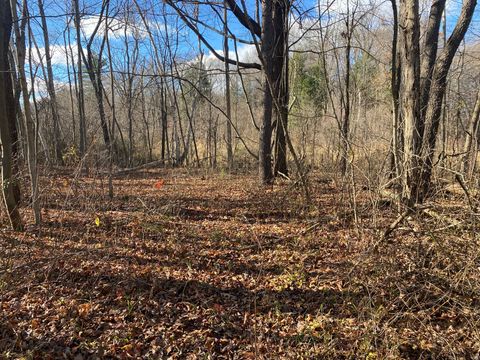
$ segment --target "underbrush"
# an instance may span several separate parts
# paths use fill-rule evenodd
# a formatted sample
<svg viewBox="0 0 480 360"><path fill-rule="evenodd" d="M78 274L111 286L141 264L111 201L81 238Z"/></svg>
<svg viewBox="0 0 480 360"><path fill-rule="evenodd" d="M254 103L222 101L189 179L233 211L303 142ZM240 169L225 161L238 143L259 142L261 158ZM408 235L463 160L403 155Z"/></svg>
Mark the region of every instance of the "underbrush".
<svg viewBox="0 0 480 360"><path fill-rule="evenodd" d="M110 200L101 178L73 177L66 174L42 180L44 191L44 224L39 227L28 224L25 234L2 230L0 240L0 358L70 358L273 359L476 359L480 352L480 241L475 220L465 211L461 200L452 198L439 205L439 211L455 215L460 226L451 227L420 213L407 219L387 240L380 240L384 230L398 216L392 208L378 208L369 189L359 190L354 217L344 188L331 181L312 181L314 205L305 206L300 188L285 179L268 188L259 187L253 176L162 170L116 178L114 182L115 196Z"/></svg>

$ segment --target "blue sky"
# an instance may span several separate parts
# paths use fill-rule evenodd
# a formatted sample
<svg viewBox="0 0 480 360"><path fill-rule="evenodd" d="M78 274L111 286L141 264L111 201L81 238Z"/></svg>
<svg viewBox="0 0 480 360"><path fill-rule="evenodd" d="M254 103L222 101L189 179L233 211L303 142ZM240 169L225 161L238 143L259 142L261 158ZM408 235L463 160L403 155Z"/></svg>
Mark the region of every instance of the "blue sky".
<svg viewBox="0 0 480 360"><path fill-rule="evenodd" d="M49 34L52 47L56 81L60 85L67 82L65 47L64 38L66 26L66 14L71 12L70 1L45 0L45 10L48 17ZM175 43L178 36L176 52L179 59L188 60L198 56L198 39L178 18L173 9L167 7L167 25L171 42ZM126 8L137 12L133 4L125 8L125 1L119 0L112 0L111 7L115 18L111 20L116 30L110 37L115 66L122 67L125 62L125 18ZM379 0L338 0L334 2L326 0L321 0L321 12L330 9L328 17L338 16L347 9L347 3L350 8L356 5L362 10L376 9L377 18L388 22L391 17L390 12L390 2ZM151 28L161 27L155 31L155 36L159 44L165 40L164 20L162 14L162 3L146 0L139 0L139 4L146 14ZM317 1L303 0L294 3L295 7L292 19L298 33L300 21L306 29L318 16ZM93 0L81 1L81 8L85 10L82 25L84 34L88 37L91 33L97 21L102 1ZM127 25L127 40L132 43L135 32L140 40L140 55L152 54L151 42L142 30L143 26L138 16L134 20L135 25ZM221 30L222 26L217 14L206 5L201 5L199 19L207 24ZM453 29L461 7L461 2L457 0L447 0L447 17L448 33ZM36 41L42 54L43 48L43 39L39 25L38 13L35 2L29 2L32 17L32 26ZM252 39L250 32L237 22L233 14L229 14L229 26L232 32L243 39L248 41ZM214 48L221 52L223 45L222 36L202 26L201 32ZM480 12L477 6L471 29L468 36L468 41L480 41ZM251 58L255 52L254 47L242 44L238 44L240 55ZM253 0L247 0L247 6L254 15L254 4ZM72 27L71 40L75 46L75 33ZM209 50L202 44L203 52L209 57ZM429 2L423 2L423 8L428 9ZM41 73L37 86L42 87ZM233 42L230 40L230 50L233 51ZM38 61L38 56L34 53L34 59ZM218 12L223 13L219 7ZM311 10L303 13L305 9Z"/></svg>

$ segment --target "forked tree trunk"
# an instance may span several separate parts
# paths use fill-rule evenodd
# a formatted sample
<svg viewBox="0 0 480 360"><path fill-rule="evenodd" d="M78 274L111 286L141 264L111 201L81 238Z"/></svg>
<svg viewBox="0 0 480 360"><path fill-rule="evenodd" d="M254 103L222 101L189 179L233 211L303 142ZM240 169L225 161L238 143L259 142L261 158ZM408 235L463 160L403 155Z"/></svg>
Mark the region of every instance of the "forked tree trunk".
<svg viewBox="0 0 480 360"><path fill-rule="evenodd" d="M445 47L435 63L432 75L430 90L429 100L424 122L428 127L423 140L421 159L422 159L422 171L419 180L421 188L419 190L419 201L421 202L430 194L431 179L433 168L433 158L435 153L437 136L441 118L447 83L447 77L453 60L459 46L463 39L472 19L476 5L476 0L465 0L462 9L460 16L452 33L447 42Z"/></svg>

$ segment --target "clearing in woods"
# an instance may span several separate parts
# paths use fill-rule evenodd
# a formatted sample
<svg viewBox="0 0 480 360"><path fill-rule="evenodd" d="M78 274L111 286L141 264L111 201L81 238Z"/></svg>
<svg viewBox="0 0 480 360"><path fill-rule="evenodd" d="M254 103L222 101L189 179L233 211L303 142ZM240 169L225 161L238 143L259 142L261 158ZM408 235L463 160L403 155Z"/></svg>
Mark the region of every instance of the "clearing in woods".
<svg viewBox="0 0 480 360"><path fill-rule="evenodd" d="M480 350L479 317L479 240L475 233L475 223L458 228L444 226L439 219L416 216L403 223L390 241L378 243L384 230L398 216L393 209L374 202L376 196L363 189L358 196L356 222L347 191L330 181L313 181L314 206L305 207L300 190L285 180L266 190L257 186L255 176L204 175L183 170L161 170L121 177L114 180L115 198L108 200L106 179L60 175L43 178L44 225L39 228L30 225L25 234L2 230L0 242L0 358L85 358L253 359L301 359L474 358ZM446 199L438 208L447 207L450 215L465 218L463 197Z"/></svg>

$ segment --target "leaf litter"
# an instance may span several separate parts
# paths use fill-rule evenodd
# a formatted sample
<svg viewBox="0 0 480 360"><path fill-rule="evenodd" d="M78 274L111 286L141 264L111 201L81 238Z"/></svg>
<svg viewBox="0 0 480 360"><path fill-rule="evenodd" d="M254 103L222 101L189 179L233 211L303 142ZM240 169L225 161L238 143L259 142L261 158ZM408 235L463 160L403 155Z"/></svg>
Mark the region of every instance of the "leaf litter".
<svg viewBox="0 0 480 360"><path fill-rule="evenodd" d="M381 232L396 216L392 209L382 210L373 219L368 194L359 195L361 226L352 222L348 206L339 202L341 190L328 183L314 184L314 206L305 207L299 190L282 180L266 192L252 176L201 175L180 170L163 170L114 179L115 197L110 201L100 179L93 176L76 179L65 176L46 181L44 223L40 228L30 225L24 234L3 230L0 236L0 358L69 359L111 358L220 359L389 359L474 358L480 353L479 296L480 243L475 228L437 233L427 230L436 226L425 221L425 232L404 232L373 250Z"/></svg>

